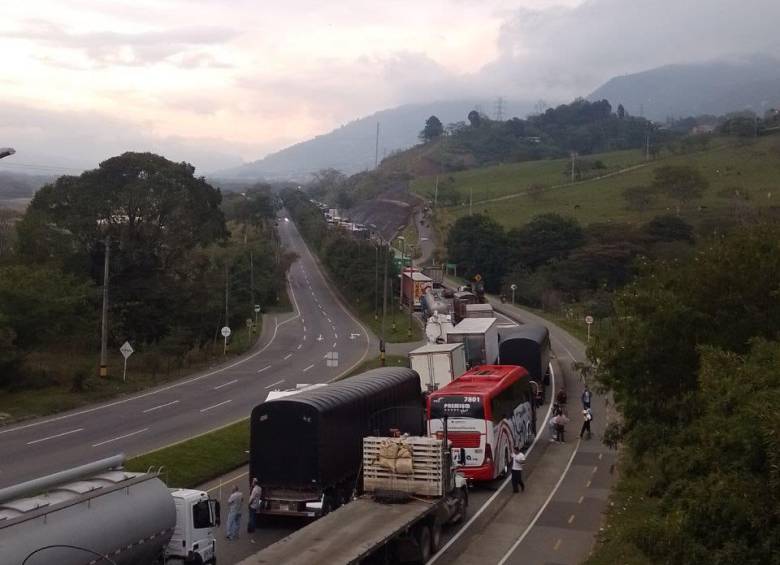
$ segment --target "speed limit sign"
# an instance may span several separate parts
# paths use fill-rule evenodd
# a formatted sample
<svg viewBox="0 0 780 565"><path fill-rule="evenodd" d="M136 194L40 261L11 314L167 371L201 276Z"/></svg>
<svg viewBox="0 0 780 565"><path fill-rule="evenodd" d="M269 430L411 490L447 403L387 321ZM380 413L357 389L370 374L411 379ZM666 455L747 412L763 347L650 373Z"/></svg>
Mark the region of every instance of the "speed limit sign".
<svg viewBox="0 0 780 565"><path fill-rule="evenodd" d="M587 315L585 318L585 321L587 325L593 324L594 320L594 319L591 315Z"/></svg>

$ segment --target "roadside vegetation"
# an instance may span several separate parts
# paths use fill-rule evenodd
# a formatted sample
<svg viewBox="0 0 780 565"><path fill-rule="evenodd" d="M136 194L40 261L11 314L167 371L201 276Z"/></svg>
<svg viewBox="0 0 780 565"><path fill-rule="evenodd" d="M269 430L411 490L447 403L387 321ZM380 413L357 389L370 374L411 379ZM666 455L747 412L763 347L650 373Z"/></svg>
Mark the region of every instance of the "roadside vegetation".
<svg viewBox="0 0 780 565"><path fill-rule="evenodd" d="M230 355L249 348L259 333L259 327L251 334L245 320L254 318L254 303L266 310L286 306L285 273L292 258L281 253L274 231L275 203L268 186L256 186L223 200L221 193L193 173L195 168L148 153L124 153L79 176L64 176L38 190L24 216L16 223L13 243L0 249L0 421L36 416L152 386L224 359L221 326L231 326ZM97 378L104 258L109 249L108 378ZM128 361L127 384L122 379L122 358L118 348L128 340L136 351Z"/></svg>

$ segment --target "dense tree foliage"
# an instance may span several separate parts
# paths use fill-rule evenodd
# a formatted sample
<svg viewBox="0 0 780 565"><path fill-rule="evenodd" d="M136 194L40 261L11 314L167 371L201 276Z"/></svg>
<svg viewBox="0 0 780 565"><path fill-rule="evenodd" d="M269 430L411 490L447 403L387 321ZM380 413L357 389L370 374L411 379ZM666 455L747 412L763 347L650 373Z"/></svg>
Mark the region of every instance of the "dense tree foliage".
<svg viewBox="0 0 780 565"><path fill-rule="evenodd" d="M632 455L626 479L635 482L654 510L650 516L643 512L643 531L622 530L626 543L634 546L652 562L683 564L774 563L780 550L780 430L776 416L780 393L780 344L776 341L780 327L780 288L777 277L780 267L780 230L775 226L745 227L724 238L703 242L692 261L648 265L640 277L616 296L616 313L607 328L601 330L589 354L597 364L597 379L612 393L624 417L623 438Z"/></svg>
<svg viewBox="0 0 780 565"><path fill-rule="evenodd" d="M440 137L444 132L444 126L437 116L432 115L426 120L425 125L419 136L420 140L424 142L429 142Z"/></svg>
<svg viewBox="0 0 780 565"><path fill-rule="evenodd" d="M485 281L485 288L490 292L495 292L499 287L501 278L506 268L507 252L507 237L501 225L491 218L480 214L465 216L458 219L450 230L447 242L447 246L449 253L449 260L457 264L459 274L468 278L472 278L479 273Z"/></svg>

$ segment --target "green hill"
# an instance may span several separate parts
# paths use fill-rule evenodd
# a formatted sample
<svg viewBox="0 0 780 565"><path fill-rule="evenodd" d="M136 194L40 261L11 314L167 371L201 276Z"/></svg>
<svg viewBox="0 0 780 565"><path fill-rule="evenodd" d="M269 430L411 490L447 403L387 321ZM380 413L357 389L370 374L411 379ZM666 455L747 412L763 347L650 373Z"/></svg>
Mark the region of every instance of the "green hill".
<svg viewBox="0 0 780 565"><path fill-rule="evenodd" d="M780 199L780 135L764 137L750 143L739 143L732 138L716 140L708 150L680 155L670 155L648 162L643 161L639 151L624 151L588 156L603 162L606 166L599 178L567 184L563 172L569 160L554 160L495 166L450 174L452 185L464 203L439 210L439 223L443 228L458 217L469 214L468 195L473 192L473 211L488 214L506 227L522 226L535 215L552 212L577 218L584 225L597 222L616 221L640 223L660 214L676 213L679 202L659 195L642 211L629 209L622 192L629 187L651 185L655 167L670 165L688 165L697 168L710 182L702 198L680 207L680 216L695 225L707 220L750 214L777 207L776 201ZM422 177L412 182L412 190L426 196L432 191L433 177ZM543 189L529 192L528 186L542 183Z"/></svg>

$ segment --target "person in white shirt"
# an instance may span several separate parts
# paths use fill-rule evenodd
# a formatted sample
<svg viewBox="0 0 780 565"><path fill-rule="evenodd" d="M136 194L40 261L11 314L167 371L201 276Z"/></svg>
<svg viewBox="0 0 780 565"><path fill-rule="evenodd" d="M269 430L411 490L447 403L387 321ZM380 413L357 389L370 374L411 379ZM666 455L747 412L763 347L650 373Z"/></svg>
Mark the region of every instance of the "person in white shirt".
<svg viewBox="0 0 780 565"><path fill-rule="evenodd" d="M233 491L228 500L228 510L227 529L226 536L228 540L236 540L239 538L241 514L241 510L243 505L243 495L240 491L237 485L233 487Z"/></svg>
<svg viewBox="0 0 780 565"><path fill-rule="evenodd" d="M262 495L262 490L258 483L257 478L252 478L251 489L249 500L249 504L248 525L247 532L250 533L254 532L256 525L256 513L260 506Z"/></svg>
<svg viewBox="0 0 780 565"><path fill-rule="evenodd" d="M523 492L524 490L524 484L522 478L523 465L526 459L525 455L521 452L519 448L515 446L512 459L511 480L514 494L518 492L518 485Z"/></svg>

